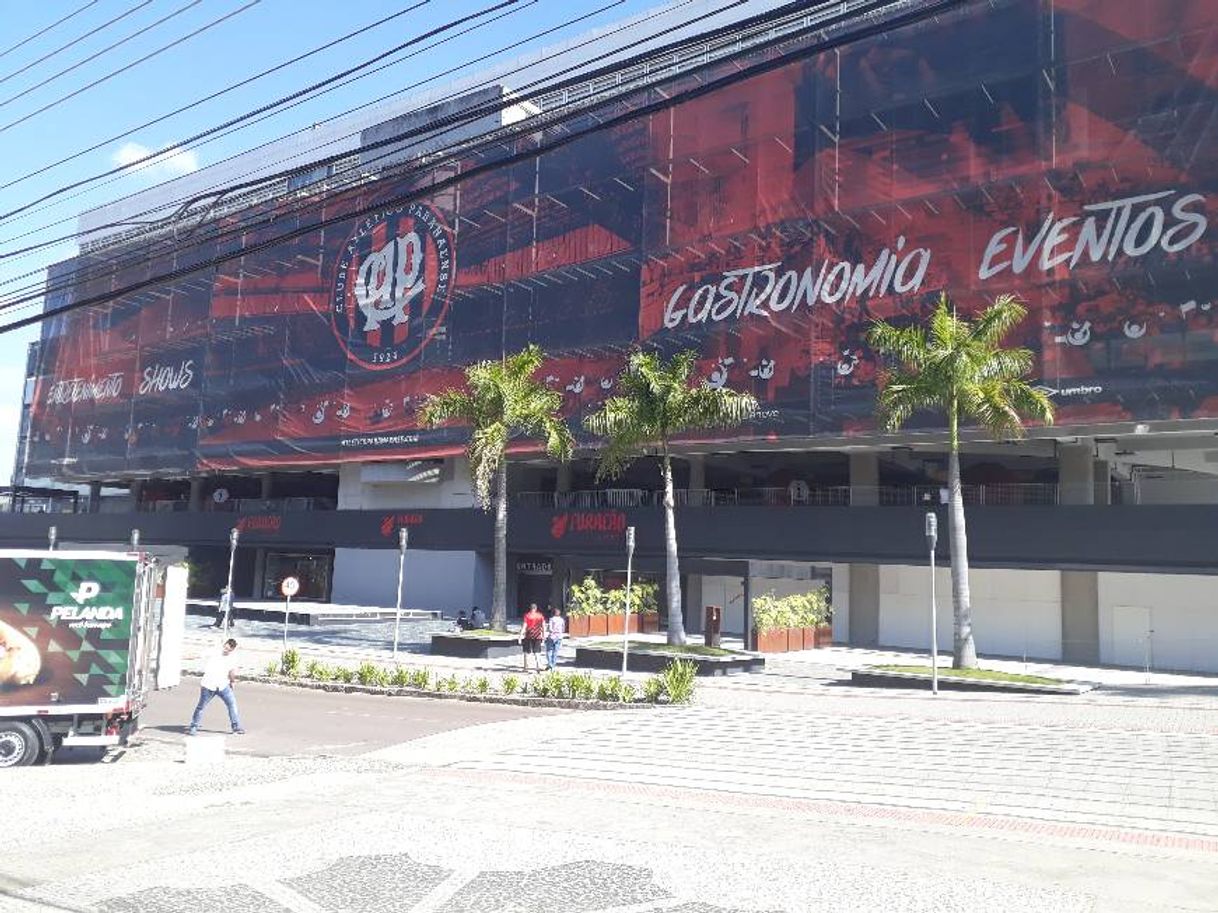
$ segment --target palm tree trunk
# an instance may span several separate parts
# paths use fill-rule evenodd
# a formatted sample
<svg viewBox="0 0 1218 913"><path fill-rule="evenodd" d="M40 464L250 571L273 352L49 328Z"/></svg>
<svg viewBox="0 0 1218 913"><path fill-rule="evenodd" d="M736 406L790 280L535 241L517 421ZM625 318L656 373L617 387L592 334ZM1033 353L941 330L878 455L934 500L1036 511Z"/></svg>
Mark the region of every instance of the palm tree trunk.
<svg viewBox="0 0 1218 913"><path fill-rule="evenodd" d="M494 548L494 577L491 620L492 630L503 631L506 627L507 547L507 488L507 464L505 459L501 464L497 473L495 503Z"/></svg>
<svg viewBox="0 0 1218 913"><path fill-rule="evenodd" d="M951 449L949 457L949 526L954 628L953 647L953 667L959 669L974 668L978 665L972 627L966 528L960 474L959 450L955 409L949 419L951 427Z"/></svg>
<svg viewBox="0 0 1218 913"><path fill-rule="evenodd" d="M662 470L664 485L664 498L666 569L666 586L668 617L668 626L667 639L669 644L682 645L686 643L679 572L677 539L675 525L673 483L670 457L665 447L662 465Z"/></svg>

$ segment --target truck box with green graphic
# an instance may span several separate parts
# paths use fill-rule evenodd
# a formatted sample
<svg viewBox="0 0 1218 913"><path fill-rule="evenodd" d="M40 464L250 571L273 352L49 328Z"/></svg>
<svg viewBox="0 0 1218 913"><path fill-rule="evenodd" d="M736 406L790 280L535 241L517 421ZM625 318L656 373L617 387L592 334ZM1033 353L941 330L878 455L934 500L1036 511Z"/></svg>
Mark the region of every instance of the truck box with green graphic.
<svg viewBox="0 0 1218 913"><path fill-rule="evenodd" d="M145 556L116 552L0 552L0 768L50 756L59 745L120 745L134 729L148 691L154 686L154 668L160 643L160 617L165 571ZM33 747L27 743L32 731Z"/></svg>

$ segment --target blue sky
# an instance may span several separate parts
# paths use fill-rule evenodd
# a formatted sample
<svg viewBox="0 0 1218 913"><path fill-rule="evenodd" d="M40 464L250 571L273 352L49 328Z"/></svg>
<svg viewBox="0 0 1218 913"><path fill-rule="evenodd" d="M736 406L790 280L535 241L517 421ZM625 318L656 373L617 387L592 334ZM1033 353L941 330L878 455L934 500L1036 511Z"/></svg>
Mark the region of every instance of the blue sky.
<svg viewBox="0 0 1218 913"><path fill-rule="evenodd" d="M253 0L254 5L186 42L7 130L8 124L246 4L252 0L201 0L166 22L37 89L35 85L193 1L178 0L98 0L86 10L32 42L0 57L0 171L1 184L414 4L401 0ZM45 204L23 217L0 222L0 252L73 230L72 221L18 241L14 237L154 184L206 166L238 152L356 106L473 57L480 56L583 13L606 7L612 0L521 0L519 11L424 54L197 149L185 149L150 167L57 205ZM173 148L178 140L321 79L439 25L492 5L495 0L429 0L422 7L280 72L0 192L0 212L6 212L48 192L150 151ZM8 484L15 445L27 344L38 334L35 328L0 336L0 484ZM85 0L4 3L0 51L84 5ZM513 49L462 73L467 75L666 3L661 0L623 0L619 4L561 32ZM74 244L63 244L33 256L0 260L0 283L74 254ZM19 74L4 78L114 17L135 10L120 21ZM0 286L1 299L31 279Z"/></svg>

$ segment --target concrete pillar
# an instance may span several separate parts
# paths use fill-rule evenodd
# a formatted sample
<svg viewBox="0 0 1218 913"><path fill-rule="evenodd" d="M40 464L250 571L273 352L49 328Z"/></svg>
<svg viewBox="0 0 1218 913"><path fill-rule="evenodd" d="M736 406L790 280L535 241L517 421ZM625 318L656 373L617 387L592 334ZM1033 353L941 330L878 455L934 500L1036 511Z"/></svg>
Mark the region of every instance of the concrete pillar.
<svg viewBox="0 0 1218 913"><path fill-rule="evenodd" d="M688 574L685 578L683 593L685 601L686 630L689 635L698 635L703 632L704 610L705 612L702 593L702 574Z"/></svg>
<svg viewBox="0 0 1218 913"><path fill-rule="evenodd" d="M88 513L98 513L100 509L100 503L102 486L99 481L93 481L89 483L89 498Z"/></svg>
<svg viewBox="0 0 1218 913"><path fill-rule="evenodd" d="M196 512L203 510L203 495L204 479L201 477L192 477L190 480L190 485L188 501L188 510Z"/></svg>
<svg viewBox="0 0 1218 913"><path fill-rule="evenodd" d="M253 594L254 598L260 600L265 597L266 555L266 548L259 547L255 549L254 559L253 586Z"/></svg>
<svg viewBox="0 0 1218 913"><path fill-rule="evenodd" d="M744 649L749 650L755 650L757 646L755 635L752 628L751 595L751 577L747 571L742 580L743 625Z"/></svg>
<svg viewBox="0 0 1218 913"><path fill-rule="evenodd" d="M136 479L130 482L129 493L131 504L131 509L137 512L140 508L140 503L142 499L143 480Z"/></svg>
<svg viewBox="0 0 1218 913"><path fill-rule="evenodd" d="M1080 439L1078 443L1066 444L1059 444L1058 457L1059 502L1063 504L1076 505L1094 504L1095 475L1094 446L1090 439Z"/></svg>
<svg viewBox="0 0 1218 913"><path fill-rule="evenodd" d="M852 506L878 506L879 461L877 452L853 452L849 452L849 470Z"/></svg>
<svg viewBox="0 0 1218 913"><path fill-rule="evenodd" d="M1093 491L1094 503L1107 506L1112 504L1112 465L1108 460L1096 459L1093 463Z"/></svg>
<svg viewBox="0 0 1218 913"><path fill-rule="evenodd" d="M568 589L569 563L565 557L556 554L551 557L552 568L549 604L565 608ZM568 461L558 463L556 481L556 492L561 493L570 492L573 476L573 463Z"/></svg>
<svg viewBox="0 0 1218 913"><path fill-rule="evenodd" d="M1060 571L1061 599L1062 657L1064 662L1095 665L1100 660L1099 641L1098 580L1096 571Z"/></svg>
<svg viewBox="0 0 1218 913"><path fill-rule="evenodd" d="M704 491L706 487L705 458L701 455L692 455L687 458L689 473L688 490L693 491ZM702 503L696 498L692 498L690 502L691 506Z"/></svg>
<svg viewBox="0 0 1218 913"><path fill-rule="evenodd" d="M261 478L261 487L260 498L264 500L272 498L273 486L273 473L265 473Z"/></svg>
<svg viewBox="0 0 1218 913"><path fill-rule="evenodd" d="M870 647L878 645L879 641L880 575L880 566L865 564L851 564L849 568L849 642L851 646Z"/></svg>

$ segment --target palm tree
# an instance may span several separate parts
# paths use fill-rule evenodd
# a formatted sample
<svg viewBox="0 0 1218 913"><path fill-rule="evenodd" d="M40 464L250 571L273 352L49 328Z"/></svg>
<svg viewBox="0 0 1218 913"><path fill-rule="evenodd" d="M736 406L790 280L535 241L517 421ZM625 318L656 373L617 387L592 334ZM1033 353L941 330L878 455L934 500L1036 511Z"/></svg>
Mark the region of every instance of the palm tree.
<svg viewBox="0 0 1218 913"><path fill-rule="evenodd" d="M506 625L507 479L506 449L512 440L525 436L544 438L546 452L557 460L568 460L573 450L573 436L560 415L562 393L550 390L534 376L546 358L539 346L532 345L499 361L482 361L465 369L467 390L451 388L428 397L418 412L422 423L431 427L454 421L470 427L470 438L467 450L476 501L485 509L495 506L494 551L494 583L491 618L492 629L503 631Z"/></svg>
<svg viewBox="0 0 1218 913"><path fill-rule="evenodd" d="M994 439L1019 437L1024 434L1022 415L1052 425L1054 408L1047 396L1023 380L1032 370L1035 356L1026 348L1002 348L1002 339L1024 319L1027 310L1011 295L1002 295L971 321L959 317L946 294L942 293L926 326L897 327L877 319L867 334L872 349L896 362L881 373L876 415L883 429L895 432L915 413L932 409L946 414L949 434L949 531L954 618L953 667L976 668L977 660L972 628L968 573L967 537L959 467L959 425L962 420L975 422Z"/></svg>
<svg viewBox="0 0 1218 913"><path fill-rule="evenodd" d="M656 353L633 352L618 382L623 394L607 399L598 410L585 419L586 430L606 440L598 464L597 480L618 475L649 447L659 447L664 494L668 638L669 644L685 644L674 513L674 500L670 448L672 437L687 431L736 427L752 417L758 405L752 394L691 383L697 355L691 351L680 352L666 362Z"/></svg>

